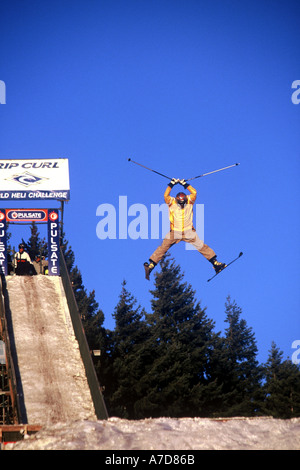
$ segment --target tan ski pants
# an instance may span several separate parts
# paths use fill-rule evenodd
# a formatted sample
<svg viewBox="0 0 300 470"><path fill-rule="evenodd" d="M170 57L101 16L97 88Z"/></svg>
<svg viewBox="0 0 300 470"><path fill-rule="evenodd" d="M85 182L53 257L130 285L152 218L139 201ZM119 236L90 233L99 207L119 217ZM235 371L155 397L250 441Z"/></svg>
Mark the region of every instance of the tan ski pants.
<svg viewBox="0 0 300 470"><path fill-rule="evenodd" d="M179 232L171 231L167 234L162 243L154 252L149 259L153 261L156 265L160 261L165 253L175 244L179 243L180 241L184 241L191 244L208 260L216 256L215 252L207 245L201 240L194 229L190 229L183 233Z"/></svg>

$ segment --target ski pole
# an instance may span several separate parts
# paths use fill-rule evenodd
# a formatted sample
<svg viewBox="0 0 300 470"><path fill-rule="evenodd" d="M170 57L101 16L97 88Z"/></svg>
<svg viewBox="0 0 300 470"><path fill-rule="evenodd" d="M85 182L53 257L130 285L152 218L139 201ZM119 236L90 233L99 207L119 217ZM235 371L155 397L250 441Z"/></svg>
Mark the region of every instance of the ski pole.
<svg viewBox="0 0 300 470"><path fill-rule="evenodd" d="M128 162L129 161L146 169L153 172L170 180L173 179L155 170L149 168L139 163L134 161L130 158L128 158Z"/></svg>
<svg viewBox="0 0 300 470"><path fill-rule="evenodd" d="M188 181L196 179L202 177L218 172L234 167L239 165L241 163L235 163L235 164L222 168L206 173L200 175L192 178L186 179L186 181Z"/></svg>
<svg viewBox="0 0 300 470"><path fill-rule="evenodd" d="M222 168L206 173L187 179L184 181L189 181L202 177L218 172L234 167L240 165L240 163L235 163L235 164ZM172 178L157 171L139 163L135 161L130 158L128 158L128 162L129 161L159 175L170 180L172 179Z"/></svg>

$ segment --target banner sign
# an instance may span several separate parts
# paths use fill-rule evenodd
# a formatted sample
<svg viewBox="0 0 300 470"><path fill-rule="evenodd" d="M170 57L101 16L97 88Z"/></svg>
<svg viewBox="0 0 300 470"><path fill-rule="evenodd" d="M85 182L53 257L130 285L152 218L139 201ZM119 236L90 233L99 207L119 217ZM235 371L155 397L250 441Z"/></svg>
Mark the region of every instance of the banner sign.
<svg viewBox="0 0 300 470"><path fill-rule="evenodd" d="M59 256L59 217L58 210L54 209L49 211L48 220L48 267L49 275L60 275Z"/></svg>
<svg viewBox="0 0 300 470"><path fill-rule="evenodd" d="M69 200L70 196L69 169L68 159L34 159L0 160L0 200L38 200L42 199Z"/></svg>
<svg viewBox="0 0 300 470"><path fill-rule="evenodd" d="M60 275L59 256L59 211L56 209L0 209L0 272L6 276L9 275L8 268L7 232L7 222L46 222L48 230L48 275Z"/></svg>
<svg viewBox="0 0 300 470"><path fill-rule="evenodd" d="M9 222L47 222L48 220L48 210L46 209L6 209L6 220Z"/></svg>
<svg viewBox="0 0 300 470"><path fill-rule="evenodd" d="M7 236L6 232L7 226L5 212L4 210L0 210L0 273L4 275L8 275L7 245Z"/></svg>

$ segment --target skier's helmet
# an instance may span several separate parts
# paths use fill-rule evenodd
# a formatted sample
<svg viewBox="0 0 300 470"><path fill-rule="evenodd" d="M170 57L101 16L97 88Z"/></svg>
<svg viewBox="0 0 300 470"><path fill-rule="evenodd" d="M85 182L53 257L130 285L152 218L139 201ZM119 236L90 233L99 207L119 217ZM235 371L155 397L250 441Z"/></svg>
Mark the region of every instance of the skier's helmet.
<svg viewBox="0 0 300 470"><path fill-rule="evenodd" d="M24 244L20 243L22 244L19 244L19 250L22 249L24 250L25 248Z"/></svg>
<svg viewBox="0 0 300 470"><path fill-rule="evenodd" d="M188 200L187 195L185 193L181 192L177 194L175 199L177 200L175 201L183 207L186 203L187 205Z"/></svg>

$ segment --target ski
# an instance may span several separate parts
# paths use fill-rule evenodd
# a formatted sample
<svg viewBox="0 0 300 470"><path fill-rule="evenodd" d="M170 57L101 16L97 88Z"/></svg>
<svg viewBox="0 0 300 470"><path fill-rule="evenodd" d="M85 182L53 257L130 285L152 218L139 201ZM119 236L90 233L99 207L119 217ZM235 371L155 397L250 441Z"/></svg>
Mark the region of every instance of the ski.
<svg viewBox="0 0 300 470"><path fill-rule="evenodd" d="M211 278L207 280L207 282L211 281L213 279L222 272L228 267L241 257L243 254L243 252L240 252L239 256L234 259L229 263L220 271L212 276Z"/></svg>

